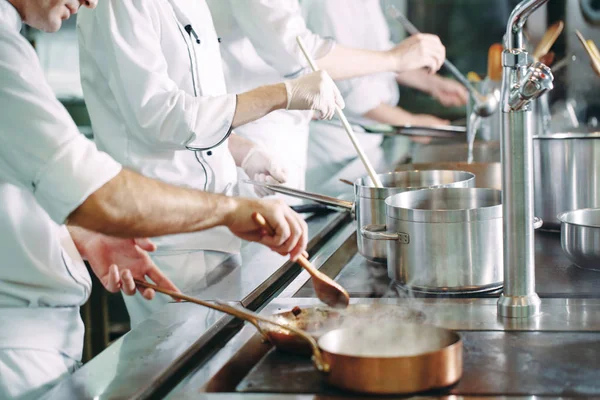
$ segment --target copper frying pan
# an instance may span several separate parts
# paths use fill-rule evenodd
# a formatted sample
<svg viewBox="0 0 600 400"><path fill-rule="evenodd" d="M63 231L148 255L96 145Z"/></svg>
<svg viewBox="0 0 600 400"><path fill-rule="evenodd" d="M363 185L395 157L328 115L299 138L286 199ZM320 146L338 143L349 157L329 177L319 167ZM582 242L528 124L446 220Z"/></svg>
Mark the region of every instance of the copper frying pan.
<svg viewBox="0 0 600 400"><path fill-rule="evenodd" d="M306 341L311 347L314 366L323 374L328 383L339 388L355 392L382 394L405 394L447 387L456 383L462 375L463 365L463 347L461 337L455 332L431 325L404 322L393 319L376 324L363 323L347 325L329 331L323 334L316 340L307 332L281 323L272 318L262 316L245 309L218 302L207 302L164 289L144 281L135 280L137 285L144 287L149 287L175 298L197 303L229 314L251 323L264 333L272 331L274 326L288 330Z"/></svg>

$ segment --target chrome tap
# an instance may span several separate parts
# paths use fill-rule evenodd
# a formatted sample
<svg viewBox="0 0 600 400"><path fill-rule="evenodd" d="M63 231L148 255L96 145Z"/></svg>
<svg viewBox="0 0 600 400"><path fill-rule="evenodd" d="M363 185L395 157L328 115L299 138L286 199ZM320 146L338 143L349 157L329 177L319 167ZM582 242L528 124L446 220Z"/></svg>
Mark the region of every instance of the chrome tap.
<svg viewBox="0 0 600 400"><path fill-rule="evenodd" d="M498 302L498 315L503 317L526 318L539 313L541 301L535 290L534 228L533 169L533 137L534 117L530 103L553 87L553 77L549 68L540 62L534 63L523 45L523 28L529 15L549 0L523 0L513 11L508 21L503 62L502 96L501 101L502 115L502 155L504 266L504 291Z"/></svg>

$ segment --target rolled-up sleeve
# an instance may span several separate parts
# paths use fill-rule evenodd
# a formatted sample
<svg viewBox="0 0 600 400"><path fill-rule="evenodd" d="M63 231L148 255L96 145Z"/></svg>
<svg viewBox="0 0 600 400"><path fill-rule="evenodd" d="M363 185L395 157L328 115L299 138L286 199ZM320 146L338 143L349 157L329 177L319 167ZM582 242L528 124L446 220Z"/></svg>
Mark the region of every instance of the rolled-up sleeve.
<svg viewBox="0 0 600 400"><path fill-rule="evenodd" d="M306 46L308 52L316 61L328 54L336 44L332 38L324 38L311 32L307 27L297 0L229 0L234 17L252 43L260 57L284 76L289 77L295 76L308 69L309 65L297 44L296 37L300 36Z"/></svg>
<svg viewBox="0 0 600 400"><path fill-rule="evenodd" d="M0 134L0 181L13 184L33 193L40 205L54 221L60 224L91 194L119 173L122 166L106 154L97 150L96 146L81 134L65 109L56 98L46 81L34 50L18 33L13 33L0 29Z"/></svg>
<svg viewBox="0 0 600 400"><path fill-rule="evenodd" d="M149 1L102 0L95 10L82 10L78 22L82 83L86 98L100 97L96 103L90 103L91 114L94 106L105 107L103 99L94 92L98 90L98 79L104 79L127 127L129 133L148 146L162 150L166 149L177 150L187 145L199 148L210 148L220 143L229 135L236 107L236 96L232 94L194 96L187 93L169 76L169 66L161 47L158 9ZM99 66L97 70L91 67L91 63ZM96 76L95 72L104 76Z"/></svg>

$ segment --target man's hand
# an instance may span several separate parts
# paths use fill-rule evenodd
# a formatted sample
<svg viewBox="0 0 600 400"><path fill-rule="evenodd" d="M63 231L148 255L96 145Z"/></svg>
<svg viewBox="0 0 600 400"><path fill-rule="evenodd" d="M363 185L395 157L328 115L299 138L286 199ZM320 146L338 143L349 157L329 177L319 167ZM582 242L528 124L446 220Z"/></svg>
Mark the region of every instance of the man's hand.
<svg viewBox="0 0 600 400"><path fill-rule="evenodd" d="M232 198L234 206L225 218L225 225L237 236L245 240L258 242L268 247L282 255L289 255L294 262L305 250L308 242L308 230L307 225L303 218L292 210L282 200L257 200L241 198ZM253 212L257 212L263 215L267 222L275 231L275 236L271 236L252 219Z"/></svg>
<svg viewBox="0 0 600 400"><path fill-rule="evenodd" d="M393 59L395 67L395 72L400 73L413 70L426 69L431 75L440 69L444 62L446 57L446 51L438 36L427 34L416 34L409 37L388 51L389 56Z"/></svg>
<svg viewBox="0 0 600 400"><path fill-rule="evenodd" d="M284 184L287 180L287 173L285 169L275 161L269 152L265 149L259 146L253 146L248 152L241 164L241 167L250 179L261 182L277 184ZM254 190L259 197L263 197L275 194L271 190L258 186L254 186Z"/></svg>
<svg viewBox="0 0 600 400"><path fill-rule="evenodd" d="M147 252L155 251L156 247L149 239L127 239L117 238L89 231L82 228L69 226L69 232L81 256L88 261L93 271L107 290L114 293L121 290L128 295L134 295L136 291L135 279L145 280L147 276L157 285L163 288L178 292L177 288L158 268L152 261ZM139 289L144 298L150 300L154 297L155 291L149 288Z"/></svg>
<svg viewBox="0 0 600 400"><path fill-rule="evenodd" d="M287 110L317 110L321 119L331 119L335 113L335 109L336 105L343 109L345 104L340 92L331 78L326 72L321 70L300 77L295 79L284 81L287 94Z"/></svg>
<svg viewBox="0 0 600 400"><path fill-rule="evenodd" d="M467 89L461 84L454 80L446 78L437 75L432 81L432 84L429 91L430 95L446 107L463 106L467 104L469 95Z"/></svg>

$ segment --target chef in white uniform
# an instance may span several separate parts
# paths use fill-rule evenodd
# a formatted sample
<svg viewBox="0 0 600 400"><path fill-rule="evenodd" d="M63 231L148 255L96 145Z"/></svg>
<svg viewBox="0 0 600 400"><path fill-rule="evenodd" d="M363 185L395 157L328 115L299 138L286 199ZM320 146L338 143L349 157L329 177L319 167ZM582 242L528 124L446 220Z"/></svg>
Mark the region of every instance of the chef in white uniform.
<svg viewBox="0 0 600 400"><path fill-rule="evenodd" d="M370 160L380 160L383 156L383 135L366 133L364 127L374 127L378 124L436 126L449 124L449 121L425 114L413 114L397 106L399 99L398 83L425 91L433 95L445 105L458 106L466 104L467 96L466 88L454 81L419 69L398 74L392 72L376 74L336 82L346 102L345 114L352 125L357 139ZM394 47L390 39L391 35L379 0L302 0L301 5L304 18L309 29L320 36L334 38L337 43L347 46L379 51L385 51ZM333 187L337 182L337 174L357 158L356 150L348 139L339 119L335 118L331 121L315 121L311 123L308 151L308 161L307 180L310 184L307 190L323 192L325 187ZM390 145L394 145L397 161L402 158L400 154L408 154L410 143L409 138L397 137ZM350 167L343 174L344 178L352 180L360 176L366 175L363 168Z"/></svg>
<svg viewBox="0 0 600 400"><path fill-rule="evenodd" d="M88 258L98 276L108 289L116 292L123 284L119 277L119 271L112 263L119 259L120 267L134 267L143 276L147 274L166 287L176 288L160 274L148 259L143 250L152 250L153 246L147 241L110 238L79 228L72 228L71 234L61 223L91 194L121 172L121 166L105 154L98 152L93 144L81 135L65 110L55 98L50 87L43 79L43 73L33 49L20 34L21 16L15 7L6 0L0 0L0 141L0 311L0 398L37 398L58 380L67 375L80 365L84 335L79 306L86 302L91 290L91 280L81 256ZM55 9L57 17L38 28L60 26L60 18L71 13L64 6ZM126 271L125 291L129 294L136 292L131 273ZM35 10L27 15L35 23L41 23ZM126 263L113 249L131 257ZM109 246L99 251L99 246Z"/></svg>
<svg viewBox="0 0 600 400"><path fill-rule="evenodd" d="M218 41L209 10L204 0L193 1L187 0L104 0L93 10L82 10L78 18L82 86L97 145L124 165L146 176L174 184L234 196L237 183L237 165L253 178L284 183L287 179L287 173L266 150L233 133L231 129L263 116L276 109L318 110L320 117L332 118L336 104L343 107L343 101L331 79L326 73L316 73L235 95L226 93ZM225 228L221 227L204 232L155 238L158 249L152 258L182 290L201 281L202 277L231 254L239 253L240 241ZM125 299L132 325L136 325L160 305L160 301L146 302L138 296ZM157 296L166 302L166 296Z"/></svg>
<svg viewBox="0 0 600 400"><path fill-rule="evenodd" d="M227 87L229 92L240 93L257 85L273 83L285 77L295 77L311 71L296 42L296 36L302 37L308 51L321 69L327 71L334 80L343 79L385 71L398 72L425 67L438 71L445 57L445 51L438 37L431 35L421 35L410 38L390 51L372 51L340 45L330 38L318 35L308 29L302 16L298 0L207 0L213 16L214 23L221 40ZM270 114L266 117L237 129L237 133L268 148L288 172L287 186L304 189L307 147L311 112L281 110ZM286 200L289 204L298 202L287 196Z"/></svg>
<svg viewBox="0 0 600 400"><path fill-rule="evenodd" d="M95 6L95 0L77 0L41 3L37 0L0 0L0 156L0 352L0 398L36 399L80 364L83 341L83 327L78 308L87 300L91 287L90 277L81 257L87 258L94 272L107 289L114 292L120 289L131 296L137 290L132 278L149 278L162 287L178 290L156 267L146 254L156 247L145 239L126 239L197 231L223 225L242 239L260 242L283 255L289 254L293 260L306 249L307 231L305 221L281 202L235 198L178 187L147 178L124 168L78 132L77 128L44 79L43 72L34 49L19 33L23 21L36 28L51 32L58 30L62 21L77 11L80 5ZM259 211L276 231L275 237L266 236L250 217L254 211ZM145 289L142 294L149 299L154 296L153 291ZM61 224L68 221L69 229ZM118 238L103 235L122 235Z"/></svg>

